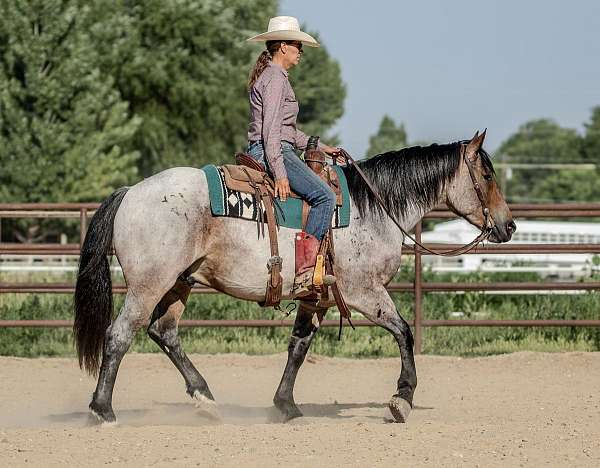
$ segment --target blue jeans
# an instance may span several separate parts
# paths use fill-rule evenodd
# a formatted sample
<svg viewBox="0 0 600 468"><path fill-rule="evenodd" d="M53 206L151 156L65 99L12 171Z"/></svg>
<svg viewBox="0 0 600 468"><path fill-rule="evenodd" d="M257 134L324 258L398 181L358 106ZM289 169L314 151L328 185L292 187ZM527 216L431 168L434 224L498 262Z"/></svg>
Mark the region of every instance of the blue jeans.
<svg viewBox="0 0 600 468"><path fill-rule="evenodd" d="M311 207L305 228L305 232L321 240L329 229L336 204L336 197L332 189L318 176L296 155L293 144L283 140L281 146L283 159L291 189L297 194L308 202ZM248 147L247 153L269 170L265 156L262 141L252 142Z"/></svg>

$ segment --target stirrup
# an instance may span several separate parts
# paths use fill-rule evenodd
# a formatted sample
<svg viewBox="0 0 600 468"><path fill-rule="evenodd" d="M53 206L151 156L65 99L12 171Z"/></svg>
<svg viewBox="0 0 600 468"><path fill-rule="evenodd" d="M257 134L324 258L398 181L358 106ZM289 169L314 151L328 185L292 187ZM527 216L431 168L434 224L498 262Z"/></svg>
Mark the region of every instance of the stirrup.
<svg viewBox="0 0 600 468"><path fill-rule="evenodd" d="M336 277L328 274L323 275L321 283L317 285L314 281L315 272L314 268L295 276L292 291L292 295L294 299L301 298L317 294L323 286L325 287L332 286L336 281Z"/></svg>
<svg viewBox="0 0 600 468"><path fill-rule="evenodd" d="M324 255L318 254L317 258L312 279L312 284L315 286L331 286L336 282L336 278L332 275L326 274L325 260Z"/></svg>
<svg viewBox="0 0 600 468"><path fill-rule="evenodd" d="M295 276L292 291L292 295L294 299L297 299L312 295L315 293L315 289L313 283L314 267L308 270Z"/></svg>

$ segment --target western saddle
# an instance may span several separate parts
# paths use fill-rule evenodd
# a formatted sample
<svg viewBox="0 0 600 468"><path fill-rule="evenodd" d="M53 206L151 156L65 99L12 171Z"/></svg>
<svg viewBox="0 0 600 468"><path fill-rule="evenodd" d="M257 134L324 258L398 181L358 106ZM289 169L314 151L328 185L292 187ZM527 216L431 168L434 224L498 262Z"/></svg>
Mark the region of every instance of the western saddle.
<svg viewBox="0 0 600 468"><path fill-rule="evenodd" d="M254 195L259 206L257 223L259 235L265 236L264 225L266 221L269 236L271 256L267 262L269 277L267 282L265 300L258 303L264 307L279 305L282 295L282 260L279 254L277 232L279 228L275 211L280 209L274 195L274 182L260 163L246 153L236 153L236 165L222 165L226 187L232 190ZM350 311L343 298L336 283L327 280L334 277L334 251L332 232L330 228L321 244L313 277L313 294L301 298L304 303L311 303L317 309L326 309L334 305L338 306L341 316L350 319ZM332 188L336 196L336 205L342 205L342 192L337 173L325 160L325 154L317 149L318 137L310 137L304 159L307 165ZM304 228L311 206L304 200L302 207L302 224ZM292 192L291 197L302 198ZM259 209L261 201L263 209Z"/></svg>

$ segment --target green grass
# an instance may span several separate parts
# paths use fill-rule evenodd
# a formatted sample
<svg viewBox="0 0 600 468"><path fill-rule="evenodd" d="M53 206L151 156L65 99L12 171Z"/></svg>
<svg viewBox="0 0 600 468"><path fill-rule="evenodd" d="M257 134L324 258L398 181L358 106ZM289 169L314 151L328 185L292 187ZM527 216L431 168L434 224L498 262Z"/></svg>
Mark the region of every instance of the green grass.
<svg viewBox="0 0 600 468"><path fill-rule="evenodd" d="M600 351L600 328L552 327L536 328L508 327L438 327L424 329L423 352L428 354L477 356L526 350L539 351ZM462 312L464 318L521 319L576 319L600 317L600 292L592 292L578 295L488 295L480 293L450 294L425 294L423 305L425 317L431 319L453 319L452 312ZM218 353L237 352L251 354L266 354L286 351L290 328L181 328L180 333L186 351L197 353ZM387 332L379 328L359 328L354 331L346 326L341 341L337 341L337 328L323 328L313 343L312 351L318 354L332 356L363 357L398 356L398 350L394 340ZM72 332L68 329L15 329L0 329L0 354L18 356L73 356ZM0 319L72 319L72 298L68 295L42 294L5 294L0 296ZM272 319L285 318L282 313L271 309L262 309L254 304L219 295L192 295L183 318L190 319ZM407 319L412 319L413 297L409 294L398 294L393 296L400 313ZM132 349L139 352L159 352L158 347L143 333L138 333ZM116 310L121 305L123 296L115 296Z"/></svg>

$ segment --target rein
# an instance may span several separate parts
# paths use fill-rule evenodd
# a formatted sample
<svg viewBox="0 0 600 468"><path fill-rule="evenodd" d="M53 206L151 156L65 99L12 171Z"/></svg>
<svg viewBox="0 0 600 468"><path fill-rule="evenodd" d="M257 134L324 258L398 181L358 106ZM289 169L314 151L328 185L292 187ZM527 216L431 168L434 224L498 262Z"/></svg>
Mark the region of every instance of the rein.
<svg viewBox="0 0 600 468"><path fill-rule="evenodd" d="M340 148L339 153L333 158L341 157L345 159L347 164L352 164L376 199L388 216L400 230L405 237L407 237L423 250L433 255L449 257L456 256L466 253L472 250L481 242L487 239L491 234L493 227L489 226L490 217L490 212L479 184L476 179L474 169L471 162L466 155L466 146L461 144L461 155L466 163L473 186L481 205L484 217L484 222L481 228L481 233L471 242L455 249L437 252L430 249L419 242L404 229L394 215L388 209L385 203L359 166L356 162L344 149Z"/></svg>

